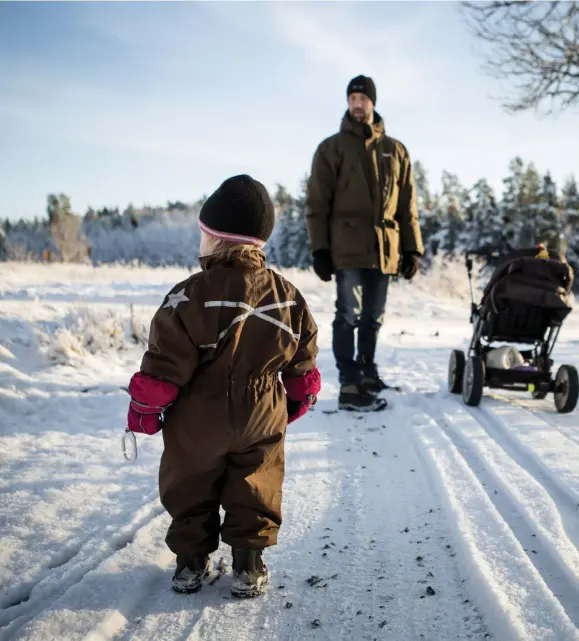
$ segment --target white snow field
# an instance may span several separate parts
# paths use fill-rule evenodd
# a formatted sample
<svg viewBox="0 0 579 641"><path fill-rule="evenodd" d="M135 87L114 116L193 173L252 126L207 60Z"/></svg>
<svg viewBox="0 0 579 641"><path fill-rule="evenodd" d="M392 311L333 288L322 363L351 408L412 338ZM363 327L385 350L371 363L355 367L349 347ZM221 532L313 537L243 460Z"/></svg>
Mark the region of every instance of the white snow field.
<svg viewBox="0 0 579 641"><path fill-rule="evenodd" d="M321 284L312 274L289 271L286 275L304 292L320 328L320 366L324 379L320 401L310 414L288 428L283 524L278 545L265 553L273 578L267 593L260 599L241 602L230 597L230 557L225 546L214 555L215 572L198 595L177 595L169 587L175 559L163 542L169 520L158 500L157 477L162 437L138 437L139 454L135 463L124 461L120 446L128 400L124 387L140 362L150 318L170 287L188 273L181 269L1 264L0 273L0 640L230 641L375 640L407 641L512 640L579 640L579 414L557 415L552 397L535 402L526 394L486 392L480 407L471 409L445 389L449 351L470 339L468 283L462 264L442 267L412 283L392 283L379 357L385 380L403 389L386 393L391 406L382 413L360 416L336 412L337 379L330 347L334 284ZM579 313L574 311L566 321L555 351L556 364L579 364Z"/></svg>

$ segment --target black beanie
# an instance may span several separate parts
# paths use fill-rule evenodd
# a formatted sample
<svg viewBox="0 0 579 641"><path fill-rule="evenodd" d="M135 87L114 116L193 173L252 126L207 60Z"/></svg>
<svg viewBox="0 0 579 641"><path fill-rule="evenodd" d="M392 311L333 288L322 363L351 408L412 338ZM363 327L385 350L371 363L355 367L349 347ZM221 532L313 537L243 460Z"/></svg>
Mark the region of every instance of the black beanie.
<svg viewBox="0 0 579 641"><path fill-rule="evenodd" d="M265 244L273 231L275 220L274 206L264 185L247 175L238 175L227 179L221 185L204 203L199 215L199 224L202 231L211 236L223 240L255 245L261 247Z"/></svg>
<svg viewBox="0 0 579 641"><path fill-rule="evenodd" d="M375 85L372 78L360 75L350 81L347 90L347 97L353 93L360 93L364 94L372 101L373 105L376 105L377 94Z"/></svg>

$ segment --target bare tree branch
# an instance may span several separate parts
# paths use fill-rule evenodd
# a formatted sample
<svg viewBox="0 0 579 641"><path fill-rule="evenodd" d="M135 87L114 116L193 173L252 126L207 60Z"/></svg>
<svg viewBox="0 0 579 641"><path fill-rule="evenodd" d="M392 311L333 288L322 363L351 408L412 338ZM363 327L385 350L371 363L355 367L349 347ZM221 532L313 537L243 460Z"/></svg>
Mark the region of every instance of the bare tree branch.
<svg viewBox="0 0 579 641"><path fill-rule="evenodd" d="M508 111L515 112L537 108L546 103L548 113L555 111L557 107L562 110L579 106L579 1L496 0L484 2L462 2L463 14L470 32L487 48L487 57L484 69L488 74L501 80L511 81L512 89L511 93L502 97L503 104Z"/></svg>

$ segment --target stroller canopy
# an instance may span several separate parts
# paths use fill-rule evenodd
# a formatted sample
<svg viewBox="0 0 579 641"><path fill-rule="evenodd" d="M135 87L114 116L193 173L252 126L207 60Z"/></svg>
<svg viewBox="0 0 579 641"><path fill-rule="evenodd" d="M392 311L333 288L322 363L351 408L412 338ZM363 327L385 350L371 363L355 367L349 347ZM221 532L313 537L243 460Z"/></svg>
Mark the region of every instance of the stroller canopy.
<svg viewBox="0 0 579 641"><path fill-rule="evenodd" d="M562 260L558 252L539 247L512 251L502 257L484 291L483 300L489 295L496 297L497 289L517 300L538 306L555 307L560 307L562 302L566 307L573 283L573 271L569 265Z"/></svg>

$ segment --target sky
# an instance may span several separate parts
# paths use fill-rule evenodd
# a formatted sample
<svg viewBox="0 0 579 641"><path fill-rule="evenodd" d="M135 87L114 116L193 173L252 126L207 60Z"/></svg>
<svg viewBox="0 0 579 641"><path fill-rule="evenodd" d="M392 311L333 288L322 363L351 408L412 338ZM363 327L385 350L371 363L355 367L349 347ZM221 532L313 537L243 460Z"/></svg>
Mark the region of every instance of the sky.
<svg viewBox="0 0 579 641"><path fill-rule="evenodd" d="M346 86L357 74L371 75L377 86L377 111L384 119L388 134L405 143L412 160L420 160L427 170L432 189L439 189L442 169L455 173L467 187L483 176L499 191L510 160L518 155L561 183L573 173L579 177L579 111L546 117L530 113L508 115L496 99L503 87L480 71L483 59L462 19L457 2L213 2L126 2L0 3L0 218L43 217L48 193L64 193L70 196L74 212L84 213L89 205L95 208L155 205L177 200L192 202L216 189L227 176L247 172L273 190L278 182L295 194L309 169L316 146L337 131L346 108Z"/></svg>

